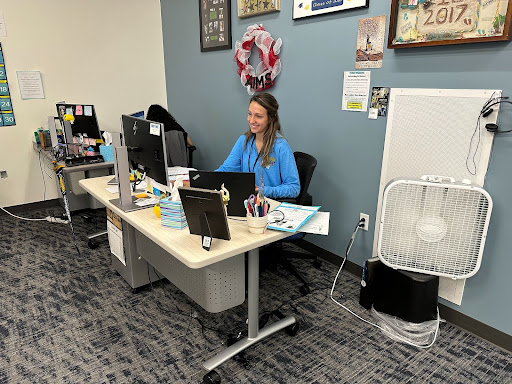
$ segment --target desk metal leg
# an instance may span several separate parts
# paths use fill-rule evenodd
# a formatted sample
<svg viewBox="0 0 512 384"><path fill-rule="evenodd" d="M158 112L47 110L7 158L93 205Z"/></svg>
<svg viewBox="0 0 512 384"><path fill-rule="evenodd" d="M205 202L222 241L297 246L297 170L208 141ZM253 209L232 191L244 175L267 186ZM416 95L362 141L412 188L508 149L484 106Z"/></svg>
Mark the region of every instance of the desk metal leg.
<svg viewBox="0 0 512 384"><path fill-rule="evenodd" d="M237 342L203 363L203 368L208 372L214 369L221 364L244 350L251 345L274 333L295 323L296 319L292 316L286 317L278 321L259 329L259 275L259 249L255 249L248 252L248 337L242 339Z"/></svg>

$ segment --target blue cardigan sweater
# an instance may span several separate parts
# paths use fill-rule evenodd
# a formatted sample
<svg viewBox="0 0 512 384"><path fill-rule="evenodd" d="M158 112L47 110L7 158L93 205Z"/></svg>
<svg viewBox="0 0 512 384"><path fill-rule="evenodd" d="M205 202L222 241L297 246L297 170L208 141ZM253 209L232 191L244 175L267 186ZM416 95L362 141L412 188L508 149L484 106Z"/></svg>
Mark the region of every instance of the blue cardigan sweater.
<svg viewBox="0 0 512 384"><path fill-rule="evenodd" d="M264 182L264 196L271 198L293 198L299 195L300 189L300 183L297 169L294 157L291 149L287 141L280 135L277 136L269 156L271 160L271 164L267 167L261 167L261 160L258 156L254 138L250 139L244 151L245 135L241 135L238 139L228 157L220 167L215 171L232 172L255 172L255 184L259 184L258 182L263 172Z"/></svg>

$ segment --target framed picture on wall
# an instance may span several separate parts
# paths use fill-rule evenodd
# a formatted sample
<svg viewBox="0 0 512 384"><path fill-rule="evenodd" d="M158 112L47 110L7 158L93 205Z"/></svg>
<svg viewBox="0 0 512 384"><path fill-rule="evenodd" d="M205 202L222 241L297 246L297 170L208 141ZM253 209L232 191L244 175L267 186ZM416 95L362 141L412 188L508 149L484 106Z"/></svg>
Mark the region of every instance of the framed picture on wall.
<svg viewBox="0 0 512 384"><path fill-rule="evenodd" d="M292 19L296 19L323 14L340 11L358 8L367 7L369 6L369 0L352 0L348 1L344 0L293 0L293 4Z"/></svg>
<svg viewBox="0 0 512 384"><path fill-rule="evenodd" d="M273 12L280 11L281 7L280 4L280 0L237 0L238 18L244 18L267 13Z"/></svg>
<svg viewBox="0 0 512 384"><path fill-rule="evenodd" d="M231 8L231 0L199 0L200 34L200 42L201 52L228 49L232 49L231 28L231 16L230 12Z"/></svg>
<svg viewBox="0 0 512 384"><path fill-rule="evenodd" d="M388 39L388 48L399 48L481 42L511 40L511 28L510 28L512 8L511 0L392 0Z"/></svg>

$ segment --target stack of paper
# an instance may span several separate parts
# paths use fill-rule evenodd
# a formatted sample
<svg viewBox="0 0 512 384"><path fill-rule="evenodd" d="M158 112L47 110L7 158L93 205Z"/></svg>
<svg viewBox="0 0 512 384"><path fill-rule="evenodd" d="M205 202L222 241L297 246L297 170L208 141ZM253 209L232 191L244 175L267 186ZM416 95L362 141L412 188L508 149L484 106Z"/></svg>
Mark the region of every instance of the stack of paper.
<svg viewBox="0 0 512 384"><path fill-rule="evenodd" d="M169 197L160 200L161 225L172 228L179 229L183 229L188 226L183 208L181 201L171 201Z"/></svg>
<svg viewBox="0 0 512 384"><path fill-rule="evenodd" d="M168 167L168 173L169 181L173 182L174 181L175 181L177 176L182 176L182 177L184 181L188 181L189 179L189 170L197 170L194 168L190 168L184 167L177 166L173 167Z"/></svg>

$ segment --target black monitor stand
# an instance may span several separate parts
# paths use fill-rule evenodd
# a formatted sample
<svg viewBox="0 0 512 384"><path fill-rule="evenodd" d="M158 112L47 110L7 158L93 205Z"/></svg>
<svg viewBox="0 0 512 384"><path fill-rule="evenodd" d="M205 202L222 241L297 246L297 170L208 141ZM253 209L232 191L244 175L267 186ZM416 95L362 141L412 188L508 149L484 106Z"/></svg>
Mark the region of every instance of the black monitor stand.
<svg viewBox="0 0 512 384"><path fill-rule="evenodd" d="M208 221L208 218L206 212L203 212L200 216L201 235L202 237L202 246L205 250L209 251L211 247L212 239L213 239Z"/></svg>

